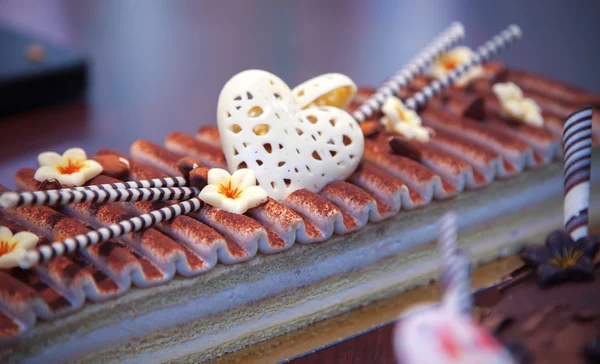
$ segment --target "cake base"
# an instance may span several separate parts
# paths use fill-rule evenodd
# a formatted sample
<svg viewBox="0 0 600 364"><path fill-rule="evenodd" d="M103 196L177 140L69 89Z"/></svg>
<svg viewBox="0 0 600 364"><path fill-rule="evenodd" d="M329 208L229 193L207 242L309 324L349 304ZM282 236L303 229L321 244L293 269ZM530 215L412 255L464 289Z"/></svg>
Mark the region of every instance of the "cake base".
<svg viewBox="0 0 600 364"><path fill-rule="evenodd" d="M177 278L165 285L147 289L133 289L121 298L102 303L89 303L81 310L64 318L38 324L32 334L11 347L0 351L0 360L11 358L17 361L58 361L76 358L87 361L163 362L176 360L194 362L204 361L386 297L429 282L437 276L436 223L444 212L452 210L457 213L461 229L460 245L469 249L476 264L514 253L526 245L539 244L538 238L562 225L562 164L555 163L506 181L499 181L483 191L466 192L450 200L434 203L422 209L399 215L380 224L370 224L356 233L335 237L324 243L309 245L296 245L284 254L260 255L245 263L231 266L221 265L206 274L193 278ZM592 207L600 198L600 194L592 194ZM600 172L591 176L595 184L600 180ZM598 218L596 211L591 210L592 219Z"/></svg>

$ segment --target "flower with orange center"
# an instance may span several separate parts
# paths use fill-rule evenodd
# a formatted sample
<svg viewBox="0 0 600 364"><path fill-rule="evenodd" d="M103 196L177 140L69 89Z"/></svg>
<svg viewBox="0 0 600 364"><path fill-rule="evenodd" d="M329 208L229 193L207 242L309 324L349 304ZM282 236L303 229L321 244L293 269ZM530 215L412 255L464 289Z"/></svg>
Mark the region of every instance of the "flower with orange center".
<svg viewBox="0 0 600 364"><path fill-rule="evenodd" d="M473 51L469 48L465 46L459 46L441 55L431 66L428 71L429 76L437 79L441 79L449 74L460 65L466 63L472 59L474 55ZM482 76L484 74L483 69L480 65L471 68L455 81L454 85L461 87L465 86L472 80Z"/></svg>
<svg viewBox="0 0 600 364"><path fill-rule="evenodd" d="M212 168L208 173L208 183L199 194L199 198L208 204L228 212L242 214L248 210L261 204L267 201L268 196L265 190L256 184L256 177L254 172L249 169L242 169L235 171L232 175L224 169Z"/></svg>
<svg viewBox="0 0 600 364"><path fill-rule="evenodd" d="M6 227L0 225L0 268L10 268L18 266L19 262L23 259L27 251L35 247L39 240L38 236L28 232L21 232L13 235L12 231Z"/></svg>
<svg viewBox="0 0 600 364"><path fill-rule="evenodd" d="M508 118L514 121L527 123L535 126L542 127L545 122L541 113L541 109L533 99L525 97L519 86L511 82L494 84L492 88L500 103L502 113Z"/></svg>
<svg viewBox="0 0 600 364"><path fill-rule="evenodd" d="M80 148L70 148L61 155L54 152L47 152L41 153L38 157L38 162L40 166L36 172L34 178L38 181L42 182L46 180L56 179L61 185L74 186L82 186L87 181L102 173L103 168L99 163L93 160L88 160L85 151Z"/></svg>
<svg viewBox="0 0 600 364"><path fill-rule="evenodd" d="M398 134L409 140L415 140L426 143L430 140L429 130L422 125L422 121L418 114L413 110L406 108L402 101L398 97L391 96L387 98L382 107L382 111L385 115L381 120L383 124L388 132Z"/></svg>

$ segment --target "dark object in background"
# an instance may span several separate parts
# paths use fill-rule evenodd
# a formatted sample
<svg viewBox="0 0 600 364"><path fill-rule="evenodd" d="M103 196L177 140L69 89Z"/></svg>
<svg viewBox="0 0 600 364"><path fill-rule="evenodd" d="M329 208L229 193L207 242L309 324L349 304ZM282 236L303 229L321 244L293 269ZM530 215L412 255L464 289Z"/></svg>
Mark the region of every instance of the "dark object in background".
<svg viewBox="0 0 600 364"><path fill-rule="evenodd" d="M84 96L87 84L87 65L83 55L71 50L60 48L41 40L17 33L9 29L0 27L0 117L13 113L40 107L53 105L79 99Z"/></svg>

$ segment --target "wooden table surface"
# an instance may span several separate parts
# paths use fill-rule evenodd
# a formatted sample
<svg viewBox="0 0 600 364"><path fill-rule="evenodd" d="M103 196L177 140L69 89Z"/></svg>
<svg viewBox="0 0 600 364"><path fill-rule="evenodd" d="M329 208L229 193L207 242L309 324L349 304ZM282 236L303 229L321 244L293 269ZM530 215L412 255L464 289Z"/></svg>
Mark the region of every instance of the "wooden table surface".
<svg viewBox="0 0 600 364"><path fill-rule="evenodd" d="M476 47L510 23L520 24L525 38L500 57L511 65L534 70L600 93L600 72L595 71L600 50L596 39L600 31L600 2L592 0L572 2L549 0L488 2L468 1L320 1L229 1L61 0L0 0L0 24L42 37L57 44L83 51L91 62L90 90L86 101L11 116L0 120L0 183L12 187L15 170L25 166L35 167L36 154L47 150L62 151L73 146L82 146L91 154L104 146L126 152L133 141L140 138L160 143L169 132L177 130L193 134L200 125L214 123L217 98L224 83L237 72L251 68L265 69L278 75L292 86L321 73L340 72L349 75L358 84L376 85L395 72L434 36L455 20L463 22L467 31L466 44ZM285 351L289 344L268 342L286 355L251 354L257 348L250 348L240 354L243 359L254 355L255 362L283 360L392 320L381 316L381 309L393 316L398 313L385 305L372 308L377 313L361 316L343 316L351 323L344 332L328 331L331 335L314 342L306 338L319 336L310 331L294 341L294 351ZM343 356L372 346L387 347L385 357L390 358L387 328L357 344L342 344L301 359L297 362L357 362L353 356Z"/></svg>
<svg viewBox="0 0 600 364"><path fill-rule="evenodd" d="M46 150L62 151L73 146L82 146L91 154L103 146L126 152L133 141L140 138L160 143L168 133L177 130L193 134L201 124L215 123L217 97L225 82L238 71L251 68L262 68L277 74L292 86L318 74L335 71L347 74L358 84L376 85L395 72L434 36L455 20L463 22L467 31L466 44L476 47L510 23L518 23L524 31L524 38L501 57L510 64L532 69L600 92L600 72L594 72L600 51L595 38L600 32L600 3L594 0L571 2L551 0L487 2L465 1L335 1L241 1L213 2L206 1L84 0L0 0L0 24L43 37L55 43L83 51L91 61L91 83L87 102L17 115L0 120L0 183L12 187L15 170L24 166L34 167L37 154Z"/></svg>

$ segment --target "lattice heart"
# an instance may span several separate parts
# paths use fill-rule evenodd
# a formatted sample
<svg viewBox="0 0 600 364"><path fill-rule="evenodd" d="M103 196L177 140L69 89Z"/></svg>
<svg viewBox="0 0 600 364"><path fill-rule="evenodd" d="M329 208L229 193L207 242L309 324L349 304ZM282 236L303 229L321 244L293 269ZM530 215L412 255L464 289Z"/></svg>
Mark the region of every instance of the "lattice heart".
<svg viewBox="0 0 600 364"><path fill-rule="evenodd" d="M353 173L362 157L364 146L364 138L358 124L350 114L338 108L330 106L310 106L302 111L299 103L286 83L278 77L268 72L259 70L248 70L238 74L228 81L220 94L217 115L222 147L231 173L240 168L249 168L255 171L258 182L273 199L282 200L290 193L303 188L317 192L333 181L346 179ZM340 78L324 75L321 83L315 82L318 78L310 81L323 88L321 95L329 95L332 91L332 82ZM345 93L349 89L341 85Z"/></svg>

